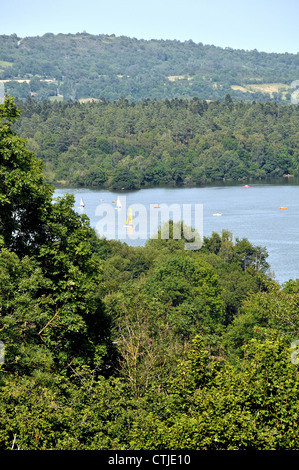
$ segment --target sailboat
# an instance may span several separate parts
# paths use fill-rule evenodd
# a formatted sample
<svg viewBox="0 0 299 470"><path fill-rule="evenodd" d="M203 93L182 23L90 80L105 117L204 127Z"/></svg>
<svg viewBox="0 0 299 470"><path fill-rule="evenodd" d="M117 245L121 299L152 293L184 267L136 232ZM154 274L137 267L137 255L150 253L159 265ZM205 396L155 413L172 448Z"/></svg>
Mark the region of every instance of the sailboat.
<svg viewBox="0 0 299 470"><path fill-rule="evenodd" d="M85 206L85 204L83 199L81 196L80 204L80 208L82 208L82 210Z"/></svg>
<svg viewBox="0 0 299 470"><path fill-rule="evenodd" d="M130 208L129 210L129 214L127 218L125 227L132 227L133 225L133 220L132 209Z"/></svg>
<svg viewBox="0 0 299 470"><path fill-rule="evenodd" d="M119 197L118 196L116 203L116 209L121 209L122 207L121 202Z"/></svg>

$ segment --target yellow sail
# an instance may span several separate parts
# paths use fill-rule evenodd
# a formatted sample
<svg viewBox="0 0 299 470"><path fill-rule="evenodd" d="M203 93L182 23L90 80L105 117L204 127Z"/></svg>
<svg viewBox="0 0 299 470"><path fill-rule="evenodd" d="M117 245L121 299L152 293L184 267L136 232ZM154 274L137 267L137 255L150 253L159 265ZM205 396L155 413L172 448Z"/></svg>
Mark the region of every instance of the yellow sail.
<svg viewBox="0 0 299 470"><path fill-rule="evenodd" d="M132 225L133 217L132 213L132 209L130 207L129 212L129 214L126 221L126 225Z"/></svg>

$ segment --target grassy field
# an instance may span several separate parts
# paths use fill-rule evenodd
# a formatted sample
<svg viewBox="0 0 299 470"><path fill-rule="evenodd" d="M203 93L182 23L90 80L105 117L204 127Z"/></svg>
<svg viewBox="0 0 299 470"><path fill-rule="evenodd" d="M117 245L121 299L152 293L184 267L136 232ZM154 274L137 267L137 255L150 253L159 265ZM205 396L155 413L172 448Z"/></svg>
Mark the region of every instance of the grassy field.
<svg viewBox="0 0 299 470"><path fill-rule="evenodd" d="M286 95L289 91L290 90L290 86L282 83L262 83L258 84L247 84L243 86L239 86L235 85L231 86L232 89L241 91L245 93L249 93L260 92L265 94L269 94L271 98L272 97L274 92L275 93L282 93L282 95Z"/></svg>
<svg viewBox="0 0 299 470"><path fill-rule="evenodd" d="M0 60L0 68L3 69L13 65L13 63L12 62L4 61Z"/></svg>

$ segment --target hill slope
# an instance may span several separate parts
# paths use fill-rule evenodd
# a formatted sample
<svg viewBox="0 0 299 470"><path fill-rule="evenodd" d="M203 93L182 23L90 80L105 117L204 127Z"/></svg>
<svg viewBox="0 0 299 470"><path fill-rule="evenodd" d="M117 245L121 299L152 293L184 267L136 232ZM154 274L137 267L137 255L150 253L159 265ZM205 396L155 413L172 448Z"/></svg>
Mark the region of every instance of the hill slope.
<svg viewBox="0 0 299 470"><path fill-rule="evenodd" d="M147 98L160 99L180 97L187 98L195 96L206 100L223 99L228 92L234 99L247 101L258 100L265 101L270 99L280 102L290 100L291 82L299 78L299 54L281 54L219 48L211 45L196 44L192 41L181 42L174 40L139 40L122 36L81 34L57 34L48 33L42 36L21 38L15 34L10 36L0 35L0 80L5 81L6 92L19 98L24 98L30 94L40 100L51 97L53 99L97 99L116 100L122 97L137 102Z"/></svg>

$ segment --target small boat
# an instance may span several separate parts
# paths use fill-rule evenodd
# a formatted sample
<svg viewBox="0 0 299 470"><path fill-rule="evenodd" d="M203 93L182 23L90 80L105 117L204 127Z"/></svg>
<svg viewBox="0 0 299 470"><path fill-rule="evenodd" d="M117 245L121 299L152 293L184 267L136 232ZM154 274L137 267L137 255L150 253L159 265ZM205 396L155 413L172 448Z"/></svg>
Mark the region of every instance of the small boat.
<svg viewBox="0 0 299 470"><path fill-rule="evenodd" d="M281 206L280 209L282 210L286 210L288 208L284 206Z"/></svg>
<svg viewBox="0 0 299 470"><path fill-rule="evenodd" d="M245 188L249 188L250 186L251 185L246 185L248 184L242 186Z"/></svg>
<svg viewBox="0 0 299 470"><path fill-rule="evenodd" d="M125 227L132 227L133 225L133 220L132 209L130 208L129 210L129 214L127 218Z"/></svg>
<svg viewBox="0 0 299 470"><path fill-rule="evenodd" d="M122 205L119 197L118 196L116 203L116 209L121 209L122 207Z"/></svg>
<svg viewBox="0 0 299 470"><path fill-rule="evenodd" d="M152 207L156 208L160 208L160 205L155 205Z"/></svg>
<svg viewBox="0 0 299 470"><path fill-rule="evenodd" d="M103 202L105 200L102 198L100 198L100 202Z"/></svg>
<svg viewBox="0 0 299 470"><path fill-rule="evenodd" d="M116 203L117 201L118 200L113 200L112 203Z"/></svg>
<svg viewBox="0 0 299 470"><path fill-rule="evenodd" d="M213 213L213 216L222 216L222 213L216 212L217 213Z"/></svg>
<svg viewBox="0 0 299 470"><path fill-rule="evenodd" d="M80 207L83 208L85 207L85 204L83 198L81 197L80 203Z"/></svg>

